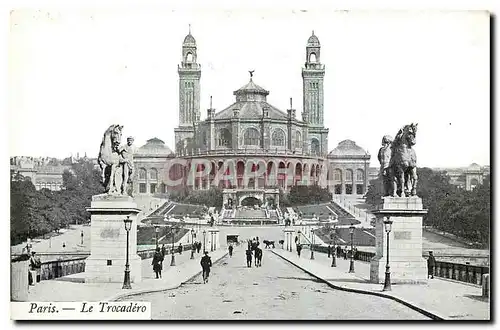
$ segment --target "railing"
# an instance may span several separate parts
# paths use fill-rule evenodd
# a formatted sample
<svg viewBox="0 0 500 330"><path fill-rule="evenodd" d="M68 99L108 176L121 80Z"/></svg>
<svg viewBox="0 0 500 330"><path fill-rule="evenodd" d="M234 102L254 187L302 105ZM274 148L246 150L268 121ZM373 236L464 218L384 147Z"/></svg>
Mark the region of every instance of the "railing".
<svg viewBox="0 0 500 330"><path fill-rule="evenodd" d="M436 261L436 264L434 268L434 276L442 278L445 278L478 285L482 285L482 279L484 274L489 274L489 266L478 266L466 264L453 263L440 261ZM355 260L366 262L370 262L376 253L363 251L356 251L354 257ZM328 253L328 247L326 246L314 245L314 251L325 253ZM310 248L308 245L304 244L304 248ZM350 251L348 251L348 257L350 257Z"/></svg>
<svg viewBox="0 0 500 330"><path fill-rule="evenodd" d="M63 260L56 260L44 262L41 263L40 276L41 280L50 280L74 274L81 273L85 272L85 263L87 256L83 257L79 257L71 259ZM147 259L152 258L155 252L155 249L149 249L145 250L139 251L137 253L141 259ZM191 251L192 244L184 244L183 247L183 251ZM167 247L166 255L171 254L171 246ZM174 246L174 251L176 254L178 246Z"/></svg>
<svg viewBox="0 0 500 330"><path fill-rule="evenodd" d="M470 283L478 285L482 285L482 274L489 274L489 267L485 266L478 266L466 264L461 264L438 261L437 260L434 269L434 276L451 279L463 282Z"/></svg>
<svg viewBox="0 0 500 330"><path fill-rule="evenodd" d="M41 274L41 280L48 280L57 278L73 274L80 273L85 271L85 261L88 257L82 257L73 259L65 260L60 260L44 262L41 265L40 276Z"/></svg>
<svg viewBox="0 0 500 330"><path fill-rule="evenodd" d="M322 154L317 152L303 152L291 150L286 150L274 148L267 149L257 148L242 148L240 149L233 149L199 150L194 150L194 152L190 152L180 155L181 157L190 156L216 155L238 155L242 154L251 155L258 155L260 154L265 156L272 155L287 155L313 157L326 157L326 154Z"/></svg>

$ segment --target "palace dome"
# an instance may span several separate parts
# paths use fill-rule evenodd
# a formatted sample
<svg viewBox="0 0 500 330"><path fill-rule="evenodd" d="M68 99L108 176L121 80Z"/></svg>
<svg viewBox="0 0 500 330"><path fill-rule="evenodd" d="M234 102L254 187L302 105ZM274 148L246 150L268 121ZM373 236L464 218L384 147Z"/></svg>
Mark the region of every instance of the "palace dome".
<svg viewBox="0 0 500 330"><path fill-rule="evenodd" d="M173 152L169 147L165 145L164 141L161 140L155 137L156 138L149 139L146 144L142 146L137 150L136 154L145 155L160 155L167 156L173 154Z"/></svg>
<svg viewBox="0 0 500 330"><path fill-rule="evenodd" d="M362 148L357 145L354 141L350 140L347 139L340 142L337 147L332 150L329 154L329 156L334 156L332 157L338 156L342 157L349 156L349 157L356 156L369 156L369 153L367 152Z"/></svg>

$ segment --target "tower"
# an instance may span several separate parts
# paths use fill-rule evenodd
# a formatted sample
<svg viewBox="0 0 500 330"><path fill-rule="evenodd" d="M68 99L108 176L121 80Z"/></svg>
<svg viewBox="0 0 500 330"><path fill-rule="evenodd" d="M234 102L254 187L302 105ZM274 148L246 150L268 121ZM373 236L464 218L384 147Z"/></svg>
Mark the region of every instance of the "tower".
<svg viewBox="0 0 500 330"><path fill-rule="evenodd" d="M192 126L200 117L200 89L201 67L197 62L197 49L196 42L189 28L189 34L186 36L182 45L182 61L180 66L178 66L179 82L179 127Z"/></svg>
<svg viewBox="0 0 500 330"><path fill-rule="evenodd" d="M178 154L185 155L191 153L196 144L194 142L196 127L200 119L200 89L201 67L197 62L197 48L195 39L191 34L191 30L189 27L189 33L184 39L182 46L182 58L181 65L178 65L179 83L179 118L178 127L174 129L175 135L176 151Z"/></svg>
<svg viewBox="0 0 500 330"><path fill-rule="evenodd" d="M303 86L303 111L309 116L308 121L310 126L323 127L324 115L324 111L323 107L324 101L324 92L323 85L325 70L325 66L320 63L320 52L321 48L319 40L313 31L307 42L306 51L306 59L305 66L302 70Z"/></svg>

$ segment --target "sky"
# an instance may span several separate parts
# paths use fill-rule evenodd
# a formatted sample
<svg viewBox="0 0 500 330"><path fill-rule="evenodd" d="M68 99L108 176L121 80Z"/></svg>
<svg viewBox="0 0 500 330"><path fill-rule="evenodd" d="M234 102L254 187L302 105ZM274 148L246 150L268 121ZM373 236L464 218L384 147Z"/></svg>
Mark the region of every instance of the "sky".
<svg viewBox="0 0 500 330"><path fill-rule="evenodd" d="M178 122L178 81L177 66L181 61L181 45L190 25L198 47L198 61L201 65L201 118L205 118L211 95L214 109L220 111L234 102L233 91L248 83L250 70L255 70L253 81L270 91L267 101L285 112L292 96L298 119L302 110L302 84L301 71L305 61L305 46L313 29L321 44L321 61L326 67L324 97L325 126L329 128L329 151L345 138L353 140L372 155L371 166L378 166L377 154L384 134L395 135L404 124L418 123L416 153L420 167L462 167L474 162L484 166L490 163L490 80L489 17L486 12L373 11L295 10L163 10L142 8L102 9L96 10L68 9L55 11L16 10L10 16L8 86L9 155L65 157L78 154L96 158L104 131L111 123L124 125L124 136L134 136L136 145L140 146L153 136L162 139L170 148L174 148L174 130Z"/></svg>

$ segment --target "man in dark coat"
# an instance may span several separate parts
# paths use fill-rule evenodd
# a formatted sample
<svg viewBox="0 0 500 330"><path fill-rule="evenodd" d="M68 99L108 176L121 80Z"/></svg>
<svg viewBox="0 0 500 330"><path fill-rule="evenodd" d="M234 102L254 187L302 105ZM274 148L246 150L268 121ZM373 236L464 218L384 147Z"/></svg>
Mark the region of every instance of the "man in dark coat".
<svg viewBox="0 0 500 330"><path fill-rule="evenodd" d="M201 253L200 252L202 246L201 242L198 242L197 245L196 249L197 247L197 253Z"/></svg>
<svg viewBox="0 0 500 330"><path fill-rule="evenodd" d="M162 244L161 251L162 256L165 257L167 250L164 244Z"/></svg>
<svg viewBox="0 0 500 330"><path fill-rule="evenodd" d="M161 278L162 264L164 258L161 252L159 247L157 247L152 260L153 270L156 274L156 279Z"/></svg>
<svg viewBox="0 0 500 330"><path fill-rule="evenodd" d="M178 249L178 253L181 254L182 254L183 249L182 244L183 243L179 243Z"/></svg>
<svg viewBox="0 0 500 330"><path fill-rule="evenodd" d="M261 265L262 257L262 253L263 255L262 249L258 248L256 248L255 253L255 265L256 267L260 267Z"/></svg>
<svg viewBox="0 0 500 330"><path fill-rule="evenodd" d="M251 267L252 263L252 253L251 249L247 249L246 251L246 255L247 267Z"/></svg>
<svg viewBox="0 0 500 330"><path fill-rule="evenodd" d="M330 258L332 250L332 247L329 243L327 250L328 254L328 258Z"/></svg>
<svg viewBox="0 0 500 330"><path fill-rule="evenodd" d="M231 243L228 248L229 252L229 256L232 257L233 250L233 246Z"/></svg>
<svg viewBox="0 0 500 330"><path fill-rule="evenodd" d="M204 254L205 254L201 259L200 263L202 267L202 271L204 283L208 283L208 279L210 271L211 266L212 268L212 263L211 259L208 255L208 251L205 251Z"/></svg>
<svg viewBox="0 0 500 330"><path fill-rule="evenodd" d="M297 244L297 246L296 248L299 258L301 253L302 248L301 244Z"/></svg>
<svg viewBox="0 0 500 330"><path fill-rule="evenodd" d="M432 280L434 277L434 269L436 261L432 251L429 251L429 257L427 261L428 271L428 278L430 277Z"/></svg>

